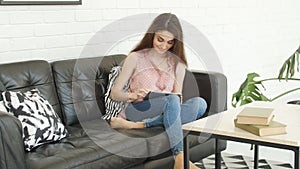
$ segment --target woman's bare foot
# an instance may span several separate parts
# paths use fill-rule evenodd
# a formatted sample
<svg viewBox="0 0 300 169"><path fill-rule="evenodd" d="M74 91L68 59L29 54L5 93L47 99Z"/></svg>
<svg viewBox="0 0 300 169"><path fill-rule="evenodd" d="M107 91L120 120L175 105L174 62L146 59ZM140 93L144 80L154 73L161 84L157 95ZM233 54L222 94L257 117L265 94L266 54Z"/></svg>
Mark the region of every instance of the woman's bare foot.
<svg viewBox="0 0 300 169"><path fill-rule="evenodd" d="M118 129L140 129L145 128L145 123L143 122L134 122L126 120L122 118L114 117L113 116L110 120L110 124L111 128Z"/></svg>
<svg viewBox="0 0 300 169"><path fill-rule="evenodd" d="M176 155L175 158L174 169L184 169L184 158L183 153L180 153ZM189 168L192 169L201 169L198 167L190 161L189 164Z"/></svg>

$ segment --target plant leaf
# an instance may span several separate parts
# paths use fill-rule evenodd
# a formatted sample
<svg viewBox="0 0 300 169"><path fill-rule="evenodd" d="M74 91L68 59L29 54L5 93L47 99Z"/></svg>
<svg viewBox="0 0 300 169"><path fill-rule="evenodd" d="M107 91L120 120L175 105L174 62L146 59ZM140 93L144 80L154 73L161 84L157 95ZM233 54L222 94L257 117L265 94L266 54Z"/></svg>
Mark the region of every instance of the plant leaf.
<svg viewBox="0 0 300 169"><path fill-rule="evenodd" d="M286 68L287 64L283 64L282 68L280 70L278 77L279 80L283 78L283 74Z"/></svg>
<svg viewBox="0 0 300 169"><path fill-rule="evenodd" d="M298 53L300 52L296 53L296 57L297 65L297 70L299 73L299 61L300 63L299 58L300 53ZM300 48L299 47L299 49L300 49Z"/></svg>
<svg viewBox="0 0 300 169"><path fill-rule="evenodd" d="M290 77L294 76L294 71L295 73L294 68L295 66L296 68L295 63L295 61L296 57L291 57L291 67L289 73L290 73Z"/></svg>
<svg viewBox="0 0 300 169"><path fill-rule="evenodd" d="M300 45L299 48L285 61L280 70L278 76L277 76L279 80L283 78L284 76L286 81L289 80L287 79L293 77L295 73L295 67L298 73L299 71L299 59L300 49Z"/></svg>
<svg viewBox="0 0 300 169"><path fill-rule="evenodd" d="M254 101L271 101L265 96L264 96L262 92L260 91L259 86L263 87L262 83L258 81L256 81L253 79L260 76L258 74L254 72L255 73L250 73L248 74L246 79L245 80L241 85L237 92L235 92L232 96L232 106L235 107L239 105L242 105L250 103Z"/></svg>

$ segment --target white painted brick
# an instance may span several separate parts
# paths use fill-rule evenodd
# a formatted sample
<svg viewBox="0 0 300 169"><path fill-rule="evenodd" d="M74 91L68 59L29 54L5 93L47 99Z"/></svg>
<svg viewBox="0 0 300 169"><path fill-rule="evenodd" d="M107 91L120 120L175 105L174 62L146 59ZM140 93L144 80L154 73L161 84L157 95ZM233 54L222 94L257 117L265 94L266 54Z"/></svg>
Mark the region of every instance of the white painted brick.
<svg viewBox="0 0 300 169"><path fill-rule="evenodd" d="M0 38L10 38L12 33L11 32L11 26L9 25L0 25Z"/></svg>
<svg viewBox="0 0 300 169"><path fill-rule="evenodd" d="M31 60L32 59L31 56L32 51L28 50L26 51L16 51L0 53L0 62L1 64L6 63L18 62L27 60Z"/></svg>
<svg viewBox="0 0 300 169"><path fill-rule="evenodd" d="M64 47L68 47L75 46L75 37L73 36L69 36L70 35L66 36L61 36L47 37L43 38L44 44L45 44L45 48L53 48Z"/></svg>
<svg viewBox="0 0 300 169"><path fill-rule="evenodd" d="M100 56L103 54L100 54L99 50L105 50L108 48L104 48L106 47L102 44L100 45L96 45L92 44L94 45L87 45L83 46L83 48L82 49L79 57L81 58L85 57L89 57Z"/></svg>
<svg viewBox="0 0 300 169"><path fill-rule="evenodd" d="M140 4L140 0L131 0L127 1L123 0L117 0L117 8L138 8L140 7L139 2Z"/></svg>
<svg viewBox="0 0 300 169"><path fill-rule="evenodd" d="M192 17L204 18L205 17L206 9L194 8L188 9L189 11L188 13L186 8L179 8L174 11L174 14L180 19L191 20L193 20L189 18Z"/></svg>
<svg viewBox="0 0 300 169"><path fill-rule="evenodd" d="M228 7L231 8L240 8L244 7L244 4L246 0L239 0L241 1L237 0L228 0Z"/></svg>
<svg viewBox="0 0 300 169"><path fill-rule="evenodd" d="M56 35L62 35L66 34L67 31L65 30L70 29L72 28L68 27L70 25L66 23L60 23L58 24L43 24L35 25L35 35L38 36Z"/></svg>
<svg viewBox="0 0 300 169"><path fill-rule="evenodd" d="M24 5L24 6L11 5L7 6L3 5L2 7L1 5L1 12L9 12L24 11L28 11L29 9L29 7Z"/></svg>
<svg viewBox="0 0 300 169"><path fill-rule="evenodd" d="M254 23L261 22L263 16L262 11L254 8L231 8L233 9L229 11L230 15L229 14L230 23L232 24L249 23Z"/></svg>
<svg viewBox="0 0 300 169"><path fill-rule="evenodd" d="M0 52L2 52L9 51L11 48L11 43L9 39L0 39Z"/></svg>
<svg viewBox="0 0 300 169"><path fill-rule="evenodd" d="M39 48L37 47L41 45L39 43L37 39L38 38L15 38L11 40L12 48L12 50L16 51L21 50L33 50Z"/></svg>
<svg viewBox="0 0 300 169"><path fill-rule="evenodd" d="M9 28L12 30L9 30L13 33L11 33L11 37L19 37L17 38L26 37L30 37L34 36L34 26L32 25L13 25Z"/></svg>
<svg viewBox="0 0 300 169"><path fill-rule="evenodd" d="M211 18L214 18L214 23L217 24L227 24L231 22L231 14L232 14L230 10L231 9L225 8L208 8L206 11L205 15L207 19L205 20L211 20Z"/></svg>
<svg viewBox="0 0 300 169"><path fill-rule="evenodd" d="M199 6L197 7L201 8L205 8L214 7L212 8L221 7L227 7L228 5L228 4L227 0L199 0L198 2Z"/></svg>
<svg viewBox="0 0 300 169"><path fill-rule="evenodd" d="M85 45L93 45L101 43L106 43L107 39L106 41L105 36L106 32L104 31L100 31L96 33L91 36L91 37L88 41L84 41L88 43Z"/></svg>
<svg viewBox="0 0 300 169"><path fill-rule="evenodd" d="M119 27L120 26L111 26L112 23L113 25L116 23L114 22L119 22L118 20L116 21L103 20L99 22L95 22L94 29L96 33L104 31L118 31L120 30Z"/></svg>
<svg viewBox="0 0 300 169"><path fill-rule="evenodd" d="M221 25L207 25L209 26L205 26L202 30L203 30L203 33L204 31L206 35L215 35L222 34L223 32L223 26Z"/></svg>
<svg viewBox="0 0 300 169"><path fill-rule="evenodd" d="M284 0L284 2L280 0L273 0L275 1L270 0L267 0L263 1L258 1L258 6L262 8L277 9L279 9L287 5L284 4L294 4L292 3L286 3Z"/></svg>
<svg viewBox="0 0 300 169"><path fill-rule="evenodd" d="M0 25L9 24L9 14L6 12L0 12Z"/></svg>
<svg viewBox="0 0 300 169"><path fill-rule="evenodd" d="M152 1L145 0L141 0L140 3L140 7L143 8L157 8L161 6L161 2L163 1L159 0L150 0Z"/></svg>
<svg viewBox="0 0 300 169"><path fill-rule="evenodd" d="M139 8L135 8L133 9L127 10L127 16L122 16L125 17L135 15L141 15L139 14L150 13L148 12L147 12L143 9Z"/></svg>
<svg viewBox="0 0 300 169"><path fill-rule="evenodd" d="M120 41L117 43L115 45L109 52L111 54L116 53L114 54L118 53L127 54L136 46L138 42L130 40L131 39L125 39L127 40Z"/></svg>
<svg viewBox="0 0 300 169"><path fill-rule="evenodd" d="M181 0L181 8L198 8L199 6L199 0Z"/></svg>
<svg viewBox="0 0 300 169"><path fill-rule="evenodd" d="M143 8L145 9L142 9L147 11L147 13L154 14L158 14L167 12L171 12L170 11L164 8L148 8L150 9ZM144 11L143 13L145 13Z"/></svg>
<svg viewBox="0 0 300 169"><path fill-rule="evenodd" d="M119 30L124 31L135 31L135 33L138 33L146 31L150 25L152 21L153 20L148 19L146 20L121 20L119 23Z"/></svg>
<svg viewBox="0 0 300 169"><path fill-rule="evenodd" d="M73 11L51 11L47 12L43 12L44 18L45 23L51 23L68 22L73 22L75 19L75 12Z"/></svg>
<svg viewBox="0 0 300 169"><path fill-rule="evenodd" d="M103 19L106 20L114 20L122 18L125 16L127 16L127 11L124 9L104 9L103 12Z"/></svg>
<svg viewBox="0 0 300 169"><path fill-rule="evenodd" d="M76 11L76 21L98 21L102 19L102 11L100 10L82 10L80 11Z"/></svg>
<svg viewBox="0 0 300 169"><path fill-rule="evenodd" d="M85 34L73 35L75 39L75 45L81 45L83 46L89 43L89 42L93 37L95 34L91 33L87 33Z"/></svg>
<svg viewBox="0 0 300 169"><path fill-rule="evenodd" d="M28 5L27 7L29 8L25 10L28 11L40 12L42 13L46 11L60 11L65 9L65 7L67 7L66 9L75 9L73 8L77 6L69 5Z"/></svg>
<svg viewBox="0 0 300 169"><path fill-rule="evenodd" d="M12 12L10 15L10 23L15 24L22 24L26 23L24 24L33 23L39 23L43 21L43 17L42 12L23 11L19 12Z"/></svg>
<svg viewBox="0 0 300 169"><path fill-rule="evenodd" d="M92 1L92 9L108 9L106 8L115 9L117 6L117 0L115 0L103 1L97 0L95 1L96 0Z"/></svg>
<svg viewBox="0 0 300 169"><path fill-rule="evenodd" d="M180 0L163 0L162 2L161 0L160 7L172 8L175 7L181 7L182 3L182 1Z"/></svg>
<svg viewBox="0 0 300 169"><path fill-rule="evenodd" d="M75 58L79 58L80 54L81 50L82 52L82 47L65 47L61 48L57 48L42 50L36 50L32 51L32 59L42 59L50 61L62 60L67 59Z"/></svg>
<svg viewBox="0 0 300 169"><path fill-rule="evenodd" d="M104 32L102 37L104 37L105 41L111 43L116 43L116 39L117 41L120 40L121 40L123 34L127 35L125 34L128 34L124 31L119 31L118 33L114 32Z"/></svg>
<svg viewBox="0 0 300 169"><path fill-rule="evenodd" d="M95 28L93 27L95 26L93 22L73 22L75 23L70 23L66 24L67 29L67 33L65 34L71 34L86 33L90 33L94 32Z"/></svg>

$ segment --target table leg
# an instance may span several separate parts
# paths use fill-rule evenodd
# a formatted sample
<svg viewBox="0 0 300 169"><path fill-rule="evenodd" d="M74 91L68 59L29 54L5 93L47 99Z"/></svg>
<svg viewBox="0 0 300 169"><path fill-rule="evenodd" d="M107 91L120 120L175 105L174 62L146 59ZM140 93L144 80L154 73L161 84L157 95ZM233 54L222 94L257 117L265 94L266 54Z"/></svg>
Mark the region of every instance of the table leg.
<svg viewBox="0 0 300 169"><path fill-rule="evenodd" d="M189 149L188 140L188 136L185 136L183 142L184 140L184 167L185 169L189 169Z"/></svg>
<svg viewBox="0 0 300 169"><path fill-rule="evenodd" d="M299 149L298 149L294 151L295 155L294 156L294 169L299 169Z"/></svg>
<svg viewBox="0 0 300 169"><path fill-rule="evenodd" d="M254 169L258 169L258 168L259 162L258 164L259 158L259 147L256 143L254 146Z"/></svg>
<svg viewBox="0 0 300 169"><path fill-rule="evenodd" d="M219 139L217 138L215 138L215 168L217 169L221 169L221 154L219 150L219 144L218 146L219 142Z"/></svg>

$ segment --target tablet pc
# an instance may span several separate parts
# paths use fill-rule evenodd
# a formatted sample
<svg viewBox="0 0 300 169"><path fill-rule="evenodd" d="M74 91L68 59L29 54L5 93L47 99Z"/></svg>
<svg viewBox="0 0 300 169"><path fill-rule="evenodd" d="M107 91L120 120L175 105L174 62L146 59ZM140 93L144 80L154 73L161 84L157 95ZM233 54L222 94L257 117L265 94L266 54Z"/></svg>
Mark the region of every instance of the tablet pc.
<svg viewBox="0 0 300 169"><path fill-rule="evenodd" d="M165 92L153 91L149 91L151 92L148 92L146 96L145 95L144 100L148 100L149 99L161 97L171 95L176 95L179 97L183 96L181 95L183 94L179 93Z"/></svg>

